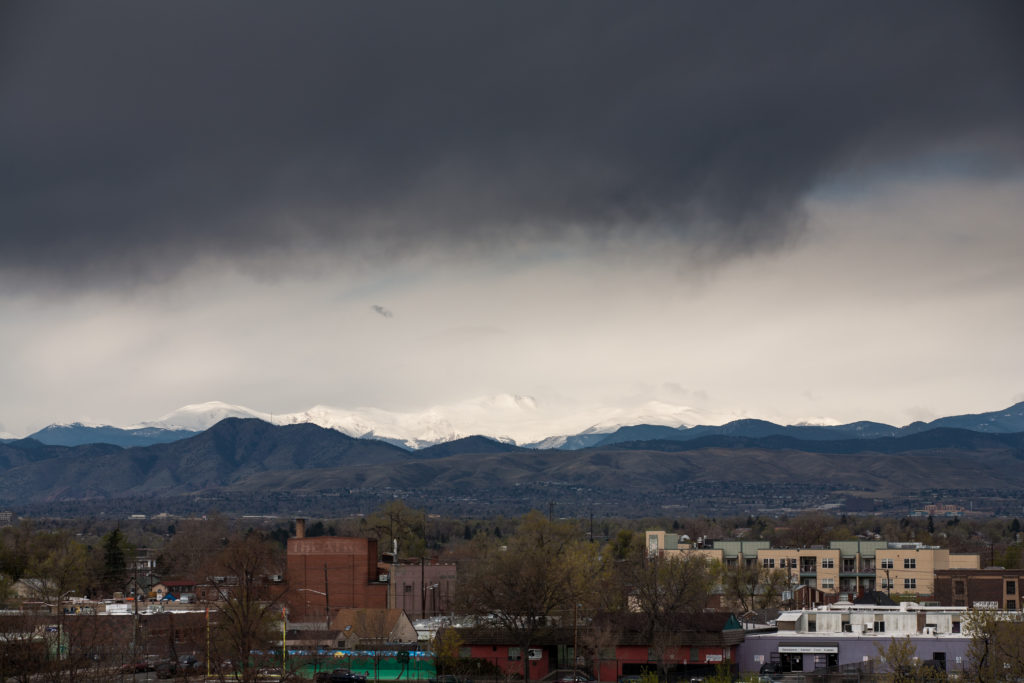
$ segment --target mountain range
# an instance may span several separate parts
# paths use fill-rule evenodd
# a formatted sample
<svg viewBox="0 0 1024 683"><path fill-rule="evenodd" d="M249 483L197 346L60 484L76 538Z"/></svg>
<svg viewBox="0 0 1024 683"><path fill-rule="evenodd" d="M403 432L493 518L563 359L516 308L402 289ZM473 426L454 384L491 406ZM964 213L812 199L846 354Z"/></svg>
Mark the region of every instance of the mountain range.
<svg viewBox="0 0 1024 683"><path fill-rule="evenodd" d="M1017 500L1024 489L1024 403L996 413L957 416L899 429L865 422L831 427L778 425L745 419L716 427L669 428L642 424L601 435L598 443L573 449L526 448L481 436L466 437L413 451L372 438L357 438L309 423L280 425L253 418L227 417L201 432L166 443L124 447L108 443L54 446L29 437L0 444L0 505L11 508L88 502L96 510L119 509L117 501L132 501L132 506L170 506L170 500L222 500L222 505L241 512L264 511L276 501L290 512L299 505L339 512L357 510L360 500L381 501L396 497L464 511L468 501L504 511L543 506L551 501L603 507L610 513L620 514L691 505L700 510L830 505L891 499L904 506L915 495L936 497L936 491L987 491L984 496Z"/></svg>
<svg viewBox="0 0 1024 683"><path fill-rule="evenodd" d="M453 427L452 418L439 410L422 414L398 414L377 410L345 411L319 406L302 413L273 415L219 402L186 406L157 420L126 428L78 423L49 426L28 436L44 444L69 446L100 443L129 447L167 443L193 436L228 418L253 418L277 425L312 424L336 430L351 437L384 441L408 450L428 448L470 436ZM904 436L942 427L992 433L1024 432L1024 401L1003 410L974 414L945 417L929 422L915 422L902 427L867 421L838 425L783 425L757 419L737 419L718 425L679 426L663 423L680 417L679 407L650 403L633 414L657 419L662 422L596 426L574 435L549 437L520 445L528 448L568 450L650 440L687 441L713 435L749 437L785 436L805 440L838 440ZM505 396L489 399L489 405L473 404L475 410L521 411L535 408L529 398ZM517 445L511 438L489 435L492 439L511 445Z"/></svg>

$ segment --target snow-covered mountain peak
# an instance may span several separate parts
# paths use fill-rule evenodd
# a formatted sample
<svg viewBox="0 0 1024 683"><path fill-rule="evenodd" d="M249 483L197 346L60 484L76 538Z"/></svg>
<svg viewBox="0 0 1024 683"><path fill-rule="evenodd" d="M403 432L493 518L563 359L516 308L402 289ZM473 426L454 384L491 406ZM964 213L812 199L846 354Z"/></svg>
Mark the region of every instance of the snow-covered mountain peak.
<svg viewBox="0 0 1024 683"><path fill-rule="evenodd" d="M199 432L228 417L257 418L279 425L310 423L339 431L353 437L382 439L414 449L474 435L483 435L509 443L528 443L543 439L565 440L552 434L609 433L624 425L649 424L675 427L697 424L717 424L739 417L735 415L717 415L688 407L657 401L650 401L628 409L596 405L552 405L542 403L531 396L506 393L474 397L457 403L432 405L419 410L400 412L367 407L341 408L321 404L304 411L286 414L261 412L237 405L216 401L187 405L153 421L138 426L185 429ZM604 417L599 422L592 421L595 414Z"/></svg>
<svg viewBox="0 0 1024 683"><path fill-rule="evenodd" d="M132 427L153 427L165 429L181 429L193 431L202 431L227 418L256 418L271 422L271 414L258 412L242 406L233 405L218 401L205 402L207 403L190 404L169 413L154 421L141 423Z"/></svg>
<svg viewBox="0 0 1024 683"><path fill-rule="evenodd" d="M154 421L145 422L134 426L203 431L227 417L256 418L279 425L309 423L336 430L356 438L376 438L402 444L414 449L478 434L512 443L538 435L547 436L549 428L559 428L566 423L565 416L543 411L533 397L513 394L497 394L478 397L447 405L433 405L417 411L398 412L366 407L340 408L321 404L304 411L286 414L261 412L242 406L216 401L186 405Z"/></svg>

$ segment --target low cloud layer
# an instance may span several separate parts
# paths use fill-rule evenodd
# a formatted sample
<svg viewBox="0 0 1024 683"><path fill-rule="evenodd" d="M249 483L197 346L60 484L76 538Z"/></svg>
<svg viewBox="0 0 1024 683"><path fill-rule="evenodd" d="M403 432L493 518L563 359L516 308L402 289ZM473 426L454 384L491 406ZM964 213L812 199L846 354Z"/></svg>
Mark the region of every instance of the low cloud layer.
<svg viewBox="0 0 1024 683"><path fill-rule="evenodd" d="M117 286L171 277L200 259L226 259L270 274L291 268L288 259L310 255L379 259L428 249L492 250L522 243L663 238L721 256L780 247L802 229L801 200L835 175L881 164L911 163L919 155L948 154L947 163L972 173L1019 164L1024 136L1024 53L1022 11L1017 3L900 2L874 6L834 3L743 4L566 2L306 3L302 8L270 2L182 2L6 3L0 25L0 277L9 282Z"/></svg>

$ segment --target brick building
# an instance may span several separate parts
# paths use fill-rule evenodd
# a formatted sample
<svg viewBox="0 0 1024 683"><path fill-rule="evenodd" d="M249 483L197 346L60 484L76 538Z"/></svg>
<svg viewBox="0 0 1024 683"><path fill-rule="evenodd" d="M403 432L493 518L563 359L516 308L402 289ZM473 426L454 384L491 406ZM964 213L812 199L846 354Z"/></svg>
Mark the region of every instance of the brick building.
<svg viewBox="0 0 1024 683"><path fill-rule="evenodd" d="M295 537L288 540L286 574L289 589L285 601L292 621L326 621L328 616L343 608L387 608L389 566L380 566L376 539L326 536L306 538L304 520L297 520Z"/></svg>
<svg viewBox="0 0 1024 683"><path fill-rule="evenodd" d="M936 570L935 575L935 599L940 605L974 607L987 607L1005 610L1018 610L1022 608L1020 592L1024 576L1024 569L983 568Z"/></svg>
<svg viewBox="0 0 1024 683"><path fill-rule="evenodd" d="M455 563L442 563L435 561L422 560L413 562L395 563L391 569L391 585L390 606L403 609L410 618L416 619L447 614L451 612L457 574L457 569Z"/></svg>
<svg viewBox="0 0 1024 683"><path fill-rule="evenodd" d="M530 680L541 680L556 672L577 668L601 681L621 680L625 676L637 677L664 667L671 681L687 681L713 675L719 665L725 664L735 671L739 645L744 641L745 632L739 621L729 613L705 612L687 616L680 615L672 630L674 642L669 646L656 647L645 634L648 625L640 615L598 615L587 625L576 628L561 626L544 629L534 638L525 652L504 629L483 626L455 629L461 642L458 656L484 665L509 677L519 677L528 667ZM579 657L574 657L574 646L579 648Z"/></svg>

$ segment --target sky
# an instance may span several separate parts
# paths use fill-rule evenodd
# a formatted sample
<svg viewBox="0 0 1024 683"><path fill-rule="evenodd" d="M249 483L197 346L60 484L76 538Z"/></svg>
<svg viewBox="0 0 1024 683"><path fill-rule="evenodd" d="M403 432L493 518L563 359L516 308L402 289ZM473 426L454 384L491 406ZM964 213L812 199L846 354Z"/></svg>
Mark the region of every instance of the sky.
<svg viewBox="0 0 1024 683"><path fill-rule="evenodd" d="M1024 10L1015 2L523 2L263 2L257 0L14 2L0 5L0 432L21 436L54 422L138 423L193 403L218 400L270 413L297 412L317 405L410 413L519 395L545 428L572 433L618 412L656 401L714 421L750 416L782 422L875 420L892 424L1002 408L1024 399Z"/></svg>

